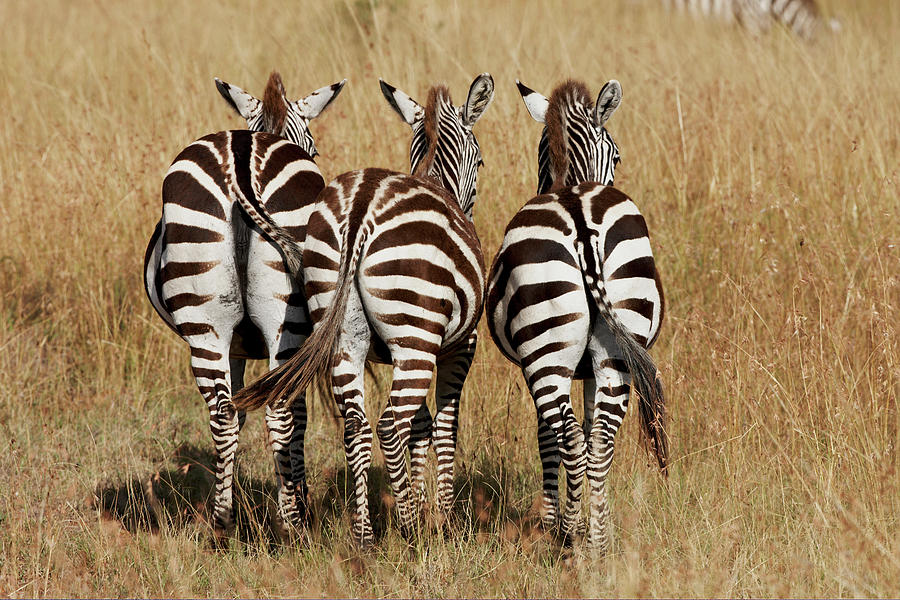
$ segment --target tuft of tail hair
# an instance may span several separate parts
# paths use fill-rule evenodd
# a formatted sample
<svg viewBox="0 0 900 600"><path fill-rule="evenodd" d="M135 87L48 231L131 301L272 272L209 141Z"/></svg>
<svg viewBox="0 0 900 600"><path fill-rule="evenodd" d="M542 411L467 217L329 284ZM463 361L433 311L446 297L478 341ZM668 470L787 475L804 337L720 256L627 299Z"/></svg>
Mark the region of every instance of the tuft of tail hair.
<svg viewBox="0 0 900 600"><path fill-rule="evenodd" d="M279 249L282 255L289 274L292 278L300 279L302 270L302 250L288 231L276 224L269 214L258 203L256 199L248 199L234 180L230 186L232 193L241 207L269 240L273 242Z"/></svg>
<svg viewBox="0 0 900 600"><path fill-rule="evenodd" d="M268 372L251 385L241 390L231 399L238 410L252 410L265 405L290 405L318 377L330 382L334 358L335 345L341 332L349 294L353 287L360 254L365 235L359 235L353 249L348 249L345 243L336 285L335 295L318 325L310 336L293 356L281 366Z"/></svg>
<svg viewBox="0 0 900 600"><path fill-rule="evenodd" d="M578 252L586 286L595 302L598 313L612 332L632 378L633 391L637 394L642 430L649 446L648 451L655 456L663 477L668 477L668 440L665 428L666 422L665 399L660 374L647 349L636 340L615 314L602 281L589 282L583 253L585 248L581 247Z"/></svg>

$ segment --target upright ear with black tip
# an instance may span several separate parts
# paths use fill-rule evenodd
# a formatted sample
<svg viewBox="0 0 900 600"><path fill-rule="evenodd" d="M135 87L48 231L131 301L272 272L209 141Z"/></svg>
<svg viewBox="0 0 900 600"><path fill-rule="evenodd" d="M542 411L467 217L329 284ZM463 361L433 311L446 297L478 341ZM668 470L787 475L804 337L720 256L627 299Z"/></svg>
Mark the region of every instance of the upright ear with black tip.
<svg viewBox="0 0 900 600"><path fill-rule="evenodd" d="M463 122L467 127L471 128L483 114L486 109L492 100L494 92L494 83L490 73L483 73L476 77L470 87L469 93L463 111Z"/></svg>
<svg viewBox="0 0 900 600"><path fill-rule="evenodd" d="M595 125L602 128L618 107L622 98L622 88L620 84L617 80L611 80L604 85L599 94L595 108L594 117Z"/></svg>
<svg viewBox="0 0 900 600"><path fill-rule="evenodd" d="M418 121L424 119L424 108L404 92L379 79L379 81L382 93L391 107L405 122L411 126Z"/></svg>
<svg viewBox="0 0 900 600"><path fill-rule="evenodd" d="M245 119L249 120L255 110L259 107L260 101L240 88L236 86L226 83L218 78L214 78L217 89L222 96L235 112Z"/></svg>
<svg viewBox="0 0 900 600"><path fill-rule="evenodd" d="M295 106L303 116L310 120L319 116L339 94L347 81L346 78L341 81L328 86L323 87L313 92L304 98L295 102Z"/></svg>
<svg viewBox="0 0 900 600"><path fill-rule="evenodd" d="M519 80L516 80L517 87L529 113L533 119L540 123L545 123L545 117L549 102L546 97L522 84Z"/></svg>

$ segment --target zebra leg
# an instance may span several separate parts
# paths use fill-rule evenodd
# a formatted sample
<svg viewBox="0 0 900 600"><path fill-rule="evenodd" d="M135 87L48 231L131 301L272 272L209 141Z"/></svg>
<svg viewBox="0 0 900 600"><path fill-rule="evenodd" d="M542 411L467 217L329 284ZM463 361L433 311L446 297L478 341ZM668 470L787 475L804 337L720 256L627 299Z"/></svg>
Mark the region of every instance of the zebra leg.
<svg viewBox="0 0 900 600"><path fill-rule="evenodd" d="M361 360L358 366L347 353L341 353L337 358L333 370L334 396L343 409L344 423L344 447L353 484L353 501L355 509L351 524L351 533L354 540L362 548L370 546L374 540L370 519L368 501L368 471L371 464L372 430L365 413L362 369L364 365Z"/></svg>
<svg viewBox="0 0 900 600"><path fill-rule="evenodd" d="M302 415L305 426L305 398L300 397L293 406L267 407L265 416L268 432L269 443L272 450L276 474L279 486L278 493L279 512L286 534L292 526L302 531L306 525L306 485L303 470L303 427L298 426L297 411L296 404L302 404ZM296 458L299 449L299 462Z"/></svg>
<svg viewBox="0 0 900 600"><path fill-rule="evenodd" d="M604 359L595 361L594 369L596 382L592 387L594 392L592 416L592 425L589 430L587 475L590 486L590 507L587 537L586 541L588 546L600 552L605 552L609 546L609 513L606 482L613 458L614 448L614 438L626 412L629 395L630 376L621 360ZM588 390L587 384L584 390L587 396Z"/></svg>
<svg viewBox="0 0 900 600"><path fill-rule="evenodd" d="M198 388L206 401L210 416L210 426L216 453L213 524L217 537L232 532L234 526L233 497L234 458L237 449L239 429L239 417L231 401L231 388L230 365L228 354L230 347L230 336L217 337L208 334L200 336L191 336L191 366Z"/></svg>
<svg viewBox="0 0 900 600"><path fill-rule="evenodd" d="M442 357L437 364L436 386L435 391L437 411L433 434L435 451L437 456L437 506L443 513L449 513L453 507L454 495L454 466L457 444L457 437L459 418L459 406L462 389L473 360L477 343L477 333L473 331L465 345L448 355Z"/></svg>
<svg viewBox="0 0 900 600"><path fill-rule="evenodd" d="M246 364L246 359L230 358L229 362L230 366L230 377L232 394L235 394L244 387L244 375ZM246 420L246 411L238 411L238 425L240 431L243 427Z"/></svg>
<svg viewBox="0 0 900 600"><path fill-rule="evenodd" d="M388 404L377 424L377 432L385 460L385 464L397 507L398 521L402 532L407 535L412 533L418 512L410 497L409 475L406 463L406 450L411 438L412 419L425 401L435 363L434 357L423 358L421 352L416 352L414 360L402 359L403 348L391 349L394 362L392 388Z"/></svg>
<svg viewBox="0 0 900 600"><path fill-rule="evenodd" d="M371 331L362 308L358 294L354 289L350 293L342 331L337 341L331 374L334 398L344 418L344 448L354 488L353 499L355 509L351 524L351 535L358 546L365 548L371 545L374 540L369 511L368 496L368 472L370 468L373 436L365 411L364 390L364 368L371 337Z"/></svg>
<svg viewBox="0 0 900 600"><path fill-rule="evenodd" d="M298 524L303 527L307 527L309 522L308 503L308 487L306 478L305 459L305 434L307 426L307 411L306 396L303 392L290 407L293 414L293 431L290 442L290 454L292 470L292 478L298 513Z"/></svg>
<svg viewBox="0 0 900 600"><path fill-rule="evenodd" d="M307 525L307 486L305 478L304 449L304 440L306 424L305 392L299 396L291 406L266 407L265 416L269 442L273 457L278 487L278 505L284 533L289 534L292 527L295 531L303 532ZM283 318L276 321L263 322L261 328L265 336L269 341L269 368L273 369L284 363L290 357L301 342L302 338L290 332L282 333L273 327L276 322L291 322ZM273 309L271 314L278 314Z"/></svg>
<svg viewBox="0 0 900 600"><path fill-rule="evenodd" d="M425 469L429 447L431 447L433 419L426 402L423 402L413 418L409 445L410 461L410 476L412 491L417 510L421 510L426 500L425 485Z"/></svg>
<svg viewBox="0 0 900 600"><path fill-rule="evenodd" d="M541 439L540 422L544 422L555 438L560 452L562 463L566 470L567 496L566 507L561 520L561 532L567 540L578 531L580 518L582 490L586 459L584 443L584 432L575 418L571 403L570 392L574 367L570 369L563 367L549 370L540 370L530 373L530 369L525 370L525 378L529 385L539 416L539 440Z"/></svg>
<svg viewBox="0 0 900 600"><path fill-rule="evenodd" d="M541 515L542 526L548 531L554 530L558 526L559 512L559 490L558 483L559 469L561 460L558 447L556 434L539 413L538 418L538 445L542 468L542 492Z"/></svg>
<svg viewBox="0 0 900 600"><path fill-rule="evenodd" d="M566 540L570 540L584 526L581 517L581 505L583 485L586 465L586 450L583 430L575 418L568 397L567 404L563 406L564 421L562 439L558 442L561 450L562 462L566 470L567 496L566 508L561 518L561 532Z"/></svg>

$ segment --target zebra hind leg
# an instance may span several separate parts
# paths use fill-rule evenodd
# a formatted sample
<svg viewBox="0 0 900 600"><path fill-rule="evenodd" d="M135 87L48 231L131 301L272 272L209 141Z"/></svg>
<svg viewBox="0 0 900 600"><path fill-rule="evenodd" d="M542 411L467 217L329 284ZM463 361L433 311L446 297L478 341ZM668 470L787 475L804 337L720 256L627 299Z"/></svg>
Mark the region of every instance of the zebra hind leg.
<svg viewBox="0 0 900 600"><path fill-rule="evenodd" d="M284 535L290 535L292 531L302 535L306 531L307 520L305 471L303 465L303 438L305 426L305 399L302 395L291 407L282 406L275 408L267 406L265 415L270 446L272 451L277 479L279 484L278 497L279 515L281 519Z"/></svg>
<svg viewBox="0 0 900 600"><path fill-rule="evenodd" d="M231 375L228 354L230 340L217 339L217 344L203 335L203 339L191 339L191 367L199 390L207 404L210 417L209 422L216 454L215 477L212 522L216 539L220 541L232 532L234 527L233 495L234 459L237 448L240 425L238 414L231 401Z"/></svg>
<svg viewBox="0 0 900 600"><path fill-rule="evenodd" d="M536 370L537 376L525 371L525 378L528 383L538 412L539 430L539 442L542 452L542 460L548 458L553 459L548 450L550 446L549 438L555 438L561 461L566 471L567 496L566 507L560 521L560 532L568 544L580 528L581 518L581 503L586 457L583 430L575 418L570 396L573 369L563 367L550 370ZM545 487L544 494L545 507L554 500L553 493L558 494L558 489ZM548 473L553 473L552 469L555 465L544 463L545 486L547 485ZM545 524L549 524L550 520L545 514ZM541 424L547 429L542 430Z"/></svg>
<svg viewBox="0 0 900 600"><path fill-rule="evenodd" d="M417 507L410 496L409 473L406 463L406 452L411 438L412 420L425 401L435 363L434 359L422 358L421 352L417 352L415 360L404 360L401 355L402 349L391 349L394 360L392 387L389 401L377 425L377 432L382 450L384 454L387 473L391 484L397 509L397 517L402 533L409 538L414 532L418 514Z"/></svg>
<svg viewBox="0 0 900 600"><path fill-rule="evenodd" d="M465 345L448 355L442 356L437 365L435 396L437 401L437 408L434 426L433 440L437 459L437 507L446 516L450 515L454 501L454 468L458 437L459 409L461 393L475 354L477 342L477 334L473 331Z"/></svg>
<svg viewBox="0 0 900 600"><path fill-rule="evenodd" d="M575 418L567 397L567 405L561 406L561 411L564 416L562 425L561 438L558 433L558 442L561 452L562 461L566 471L567 496L566 507L561 519L561 532L566 543L571 543L574 536L578 534L583 529L582 510L582 500L583 484L586 466L586 450L583 430Z"/></svg>
<svg viewBox="0 0 900 600"><path fill-rule="evenodd" d="M372 430L365 413L361 367L358 371L347 353L342 353L338 358L333 370L334 392L336 398L343 407L344 425L344 448L353 484L353 497L354 513L351 519L351 534L356 544L363 548L370 546L374 540L369 511L368 498L368 472L370 467L373 437Z"/></svg>
<svg viewBox="0 0 900 600"><path fill-rule="evenodd" d="M425 481L425 470L429 448L432 442L432 433L433 419L427 404L423 402L413 418L409 445L410 461L410 476L413 498L417 510L422 511L426 502Z"/></svg>
<svg viewBox="0 0 900 600"><path fill-rule="evenodd" d="M294 428L290 443L290 453L292 469L292 478L298 514L298 525L302 527L308 526L309 522L308 491L305 463L305 435L307 424L307 411L306 396L303 392L292 405Z"/></svg>
<svg viewBox="0 0 900 600"><path fill-rule="evenodd" d="M590 506L586 544L590 548L601 553L607 552L610 542L610 514L606 484L614 453L614 438L626 412L628 402L630 377L622 361L607 359L595 362L595 380L592 422L588 442L587 476L590 487Z"/></svg>
<svg viewBox="0 0 900 600"><path fill-rule="evenodd" d="M334 355L331 376L334 398L344 418L344 449L354 489L352 499L354 511L351 521L351 534L356 544L362 548L368 548L374 541L368 502L368 474L371 463L373 433L365 412L364 385L364 370L371 337L371 330L360 305L356 290L350 292L347 311Z"/></svg>
<svg viewBox="0 0 900 600"><path fill-rule="evenodd" d="M561 460L556 434L543 418L538 413L538 429L537 433L539 453L542 467L542 495L540 511L542 527L546 531L555 531L559 525L559 471Z"/></svg>

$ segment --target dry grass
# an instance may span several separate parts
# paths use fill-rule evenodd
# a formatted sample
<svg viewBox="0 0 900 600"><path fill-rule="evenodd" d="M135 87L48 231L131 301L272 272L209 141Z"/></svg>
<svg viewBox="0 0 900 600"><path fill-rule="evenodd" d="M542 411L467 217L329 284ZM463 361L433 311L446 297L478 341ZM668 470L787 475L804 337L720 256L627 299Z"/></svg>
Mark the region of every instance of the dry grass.
<svg viewBox="0 0 900 600"><path fill-rule="evenodd" d="M900 63L897 58L898 4L869 0L827 6L845 23L842 36L803 45L781 31L754 41L733 28L668 16L653 2L579 2L486 6L475 1L427 6L401 1L290 4L0 2L0 102L6 107L0 143L0 595L86 595L185 596L373 595L894 596L900 564L900 431L897 401L900 384L900 203L898 199ZM638 202L649 222L668 300L668 317L654 353L663 371L669 399L674 462L667 485L648 467L633 416L626 421L612 475L615 545L600 561L561 549L532 530L539 479L533 411L518 372L484 338L463 401L458 534L450 539L430 533L409 549L387 523L382 480L372 501L383 536L373 553L358 555L348 543L344 462L335 426L317 405L307 444L317 521L309 551L279 545L271 532L273 471L258 414L248 421L239 458L240 532L226 553L209 550L206 518L211 444L203 406L189 376L187 348L155 316L141 289L141 256L158 215L160 180L171 159L188 142L211 131L242 125L214 91L213 75L259 93L271 68L280 69L292 97L349 76L344 94L313 128L326 178L360 165L405 168L409 132L390 112L376 88L378 75L420 98L431 81L445 80L460 102L474 75L489 70L497 83L496 101L476 128L485 158L475 219L487 255L494 256L506 222L535 189L537 125L529 119L513 86L514 77L545 93L564 76L582 76L595 91L610 77L624 83L624 103L609 125L623 153L617 184Z"/></svg>

